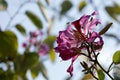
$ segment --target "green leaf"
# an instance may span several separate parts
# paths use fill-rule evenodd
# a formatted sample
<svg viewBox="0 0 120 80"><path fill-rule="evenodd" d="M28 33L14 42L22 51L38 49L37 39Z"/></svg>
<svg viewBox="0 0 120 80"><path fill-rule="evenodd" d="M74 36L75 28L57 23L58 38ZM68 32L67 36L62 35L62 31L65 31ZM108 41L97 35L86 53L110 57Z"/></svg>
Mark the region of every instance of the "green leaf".
<svg viewBox="0 0 120 80"><path fill-rule="evenodd" d="M47 22L49 21L48 17L47 10L42 3L38 1L38 5L41 12L44 18Z"/></svg>
<svg viewBox="0 0 120 80"><path fill-rule="evenodd" d="M120 14L120 6L116 3L115 2L113 6L109 6L105 7L105 8L108 13L114 20L119 21L118 18L118 17Z"/></svg>
<svg viewBox="0 0 120 80"><path fill-rule="evenodd" d="M14 75L13 71L9 70L5 71L1 69L0 72L0 80L9 80L9 79L13 80L17 80L17 78L15 74Z"/></svg>
<svg viewBox="0 0 120 80"><path fill-rule="evenodd" d="M25 55L24 62L26 68L31 68L35 66L39 63L39 58L38 54L34 52L29 52L31 53L25 53L24 57Z"/></svg>
<svg viewBox="0 0 120 80"><path fill-rule="evenodd" d="M72 5L72 4L69 0L65 0L61 5L61 9L62 8L60 13L63 14L64 14L69 10L71 9Z"/></svg>
<svg viewBox="0 0 120 80"><path fill-rule="evenodd" d="M109 28L110 28L113 23L110 23L106 25L99 33L101 35L102 35L106 32L107 32Z"/></svg>
<svg viewBox="0 0 120 80"><path fill-rule="evenodd" d="M115 64L119 64L120 62L120 50L119 50L115 52L113 56L113 63Z"/></svg>
<svg viewBox="0 0 120 80"><path fill-rule="evenodd" d="M40 67L39 63L38 65L32 68L31 69L31 73L33 78L36 78L39 74L41 70Z"/></svg>
<svg viewBox="0 0 120 80"><path fill-rule="evenodd" d="M51 49L49 53L50 58L52 62L54 62L56 58L55 53L53 49Z"/></svg>
<svg viewBox="0 0 120 80"><path fill-rule="evenodd" d="M44 43L48 44L51 50L53 47L53 45L56 39L56 36L48 36L44 41Z"/></svg>
<svg viewBox="0 0 120 80"><path fill-rule="evenodd" d="M6 10L8 5L6 1L4 0L0 0L0 10Z"/></svg>
<svg viewBox="0 0 120 80"><path fill-rule="evenodd" d="M47 71L43 63L42 62L38 63L40 64L39 68L40 68L42 74L46 80L49 80L48 77Z"/></svg>
<svg viewBox="0 0 120 80"><path fill-rule="evenodd" d="M25 56L18 54L14 60L14 66L15 72L18 76L19 74L19 77L24 77L27 71L27 68L25 66L24 61L24 57ZM24 68L23 69L23 67L24 67Z"/></svg>
<svg viewBox="0 0 120 80"><path fill-rule="evenodd" d="M18 45L17 38L15 34L11 31L6 31L4 32L0 31L0 59L6 59L6 57L10 59L8 60L13 60L13 58L15 58L17 53Z"/></svg>
<svg viewBox="0 0 120 80"><path fill-rule="evenodd" d="M38 54L34 52L29 52L31 53L26 53L23 55L18 55L14 60L15 71L17 75L18 75L22 78L27 78L25 76L28 69L31 69L34 74L34 78L36 74L36 71L34 71L38 68L36 67L39 63L39 58ZM39 69L38 71L40 71ZM33 76L33 75L32 74L32 76Z"/></svg>
<svg viewBox="0 0 120 80"><path fill-rule="evenodd" d="M99 70L97 71L98 77L99 80L104 80L105 78L105 76L102 70Z"/></svg>
<svg viewBox="0 0 120 80"><path fill-rule="evenodd" d="M40 72L41 72L41 73L46 80L48 80L48 76L47 71L43 63L41 62L39 62L38 65L35 66L31 68L32 77L34 78L37 77Z"/></svg>
<svg viewBox="0 0 120 80"><path fill-rule="evenodd" d="M79 7L79 11L83 10L83 9L86 5L87 4L85 0L82 0L84 1L80 2Z"/></svg>
<svg viewBox="0 0 120 80"><path fill-rule="evenodd" d="M29 11L25 11L27 12L25 13L28 17L34 24L38 29L41 29L43 26L42 21L41 21L39 17L38 19L38 16L33 13Z"/></svg>
<svg viewBox="0 0 120 80"><path fill-rule="evenodd" d="M17 30L24 35L26 34L26 31L22 25L18 24L17 23L16 28Z"/></svg>

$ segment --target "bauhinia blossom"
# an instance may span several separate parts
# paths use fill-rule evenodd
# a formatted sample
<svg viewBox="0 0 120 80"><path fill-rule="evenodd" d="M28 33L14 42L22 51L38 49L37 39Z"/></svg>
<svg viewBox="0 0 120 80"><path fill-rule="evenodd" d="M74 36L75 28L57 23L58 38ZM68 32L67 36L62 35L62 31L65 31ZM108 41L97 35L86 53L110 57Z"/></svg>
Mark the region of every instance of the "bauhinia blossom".
<svg viewBox="0 0 120 80"><path fill-rule="evenodd" d="M38 53L41 57L46 55L46 53L47 55L50 49L48 45L46 44L40 44L38 47L37 51L38 49L37 53L38 51Z"/></svg>
<svg viewBox="0 0 120 80"><path fill-rule="evenodd" d="M36 51L41 57L47 55L50 49L48 44L42 43L42 38L44 35L42 31L40 30L36 30L38 31L30 32L30 37L25 41L27 42L24 42L22 46L25 48L31 48L31 46L36 48Z"/></svg>
<svg viewBox="0 0 120 80"><path fill-rule="evenodd" d="M27 41L23 43L22 46L25 48L29 46L30 45L35 45L39 42L38 41L39 36L43 36L43 32L40 30L36 30L38 31L30 32L29 36L30 34L30 37L25 40ZM40 41L40 40L39 39L39 41Z"/></svg>
<svg viewBox="0 0 120 80"><path fill-rule="evenodd" d="M78 56L82 54L82 52L80 51L86 50L86 46L84 44L88 43L86 44L92 43L94 48L95 48L96 51L101 49L103 45L103 42L102 37L96 32L92 30L95 28L99 23L100 25L100 20L95 18L93 18L93 16L99 14L96 11L94 12L90 15L83 15L80 19L73 22L68 26L66 30L62 31L59 32L59 36L58 36L56 41L58 45L55 49L56 52L60 54L59 55L63 60L67 60L72 59L71 64L67 70L67 72L69 72L72 77L73 73L73 63L77 58Z"/></svg>

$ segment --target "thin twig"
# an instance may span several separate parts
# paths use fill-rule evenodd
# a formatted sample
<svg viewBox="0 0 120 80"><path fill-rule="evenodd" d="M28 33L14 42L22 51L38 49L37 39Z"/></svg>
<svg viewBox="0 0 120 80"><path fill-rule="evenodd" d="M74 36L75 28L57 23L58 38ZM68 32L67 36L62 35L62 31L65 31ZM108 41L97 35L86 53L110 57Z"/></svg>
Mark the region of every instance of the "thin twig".
<svg viewBox="0 0 120 80"><path fill-rule="evenodd" d="M112 62L109 67L107 72L110 72L111 68L113 64L113 62Z"/></svg>
<svg viewBox="0 0 120 80"><path fill-rule="evenodd" d="M114 80L114 78L109 74L110 73L106 71L101 65L98 60L98 55L96 55L94 49L92 45L88 46L92 48L91 49L93 53L95 58L94 63L95 64L97 64L103 71L104 72L112 79L110 80ZM111 64L110 66L112 66Z"/></svg>
<svg viewBox="0 0 120 80"><path fill-rule="evenodd" d="M19 6L17 10L13 15L13 16L10 17L10 19L7 24L5 28L6 31L9 27L10 28L11 23L18 14L20 10L21 8L22 10L22 7L26 4L30 2L31 1L27 1L25 2Z"/></svg>
<svg viewBox="0 0 120 80"><path fill-rule="evenodd" d="M93 73L91 70L90 73L96 80L99 80Z"/></svg>
<svg viewBox="0 0 120 80"><path fill-rule="evenodd" d="M112 79L110 80L114 80L114 78L102 67L98 61L97 59L97 63L100 68Z"/></svg>
<svg viewBox="0 0 120 80"><path fill-rule="evenodd" d="M84 53L80 53L80 55L82 55L88 58L90 57Z"/></svg>

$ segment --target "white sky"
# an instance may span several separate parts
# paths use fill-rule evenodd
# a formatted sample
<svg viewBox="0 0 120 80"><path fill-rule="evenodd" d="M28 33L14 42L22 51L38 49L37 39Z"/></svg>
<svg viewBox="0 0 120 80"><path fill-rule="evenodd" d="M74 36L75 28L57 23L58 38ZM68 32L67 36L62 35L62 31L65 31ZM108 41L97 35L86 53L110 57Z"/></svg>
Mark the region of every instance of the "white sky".
<svg viewBox="0 0 120 80"><path fill-rule="evenodd" d="M69 75L66 71L66 70L70 64L70 61L62 61L61 58L58 57L58 53L57 55L57 59L55 63L50 63L52 62L48 60L44 63L48 71L48 73L50 80L64 80L66 76L70 76ZM114 45L117 44L110 39L112 38L105 38L104 36L105 44L101 53L99 57L99 61L100 59L101 64L105 65L105 67L109 66L110 63L112 59L112 55L116 50L120 49L120 45L118 46ZM44 22L46 21L42 18L41 18L42 16L39 11L39 9L35 6L37 5L31 4L33 5L29 4L23 8L20 12L20 15L16 17L16 19L12 22L11 26L17 23L22 21L22 24L26 26L27 31L36 30L36 28L30 26L35 26L29 23L31 22L22 14L26 11L24 10L31 10L38 14L38 15ZM113 2L110 1L118 1L120 4L120 0L110 0L107 2L106 2L103 0L95 0L95 5L96 5L98 9L100 14L100 18L104 26L106 22L110 20L111 22L112 20L107 15L106 17L106 12L104 10L104 6L107 5L111 5ZM93 8L92 10L91 5L88 5L80 14L76 9L76 5L78 5L78 2L82 1L80 0L70 0L73 2L74 6L71 11L68 12L68 16L69 15L75 18L73 19L77 19L83 14L90 14L93 12ZM68 22L74 21L69 19L64 18L60 21L57 20L55 23L54 28L52 33L58 35L58 33L60 30L64 30L66 26L65 24ZM9 15L4 11L2 12L0 12L0 26L2 26L3 31L4 29L9 20ZM12 15L13 15L16 10L16 7L17 9L19 5L19 1L11 0L6 0L9 2L9 6L8 10L11 16ZM79 67L79 62L77 62L75 63L74 72L74 80L78 80L81 73L81 69L77 68ZM51 6L56 6L58 10L59 8L59 3L64 0L60 0L54 1L55 0L50 0L51 2ZM18 36L19 41L20 45L22 42L24 42L25 38L16 31L17 30L13 28L12 30L16 32L16 33L19 37ZM40 75L39 77L34 80L46 80ZM47 14L51 16L54 15L54 12L50 12ZM23 49L21 49L21 45L18 46L20 47L19 51L22 52L23 52ZM109 31L114 31L117 30L113 28ZM113 24L114 26L118 26L118 24ZM46 26L47 26L47 24L43 25ZM55 16L57 17L57 13ZM32 80L31 78L28 80ZM29 74L28 74L29 76L31 75ZM99 8L98 6L99 4ZM28 28L29 27L31 28Z"/></svg>

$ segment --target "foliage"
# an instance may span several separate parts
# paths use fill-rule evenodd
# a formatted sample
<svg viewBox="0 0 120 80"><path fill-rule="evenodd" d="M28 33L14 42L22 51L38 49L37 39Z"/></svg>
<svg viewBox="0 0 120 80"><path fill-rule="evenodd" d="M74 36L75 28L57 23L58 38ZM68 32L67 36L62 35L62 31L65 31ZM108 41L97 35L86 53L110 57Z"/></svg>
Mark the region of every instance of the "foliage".
<svg viewBox="0 0 120 80"><path fill-rule="evenodd" d="M1 0L0 3L0 10L6 10L8 5L6 1L5 0Z"/></svg>
<svg viewBox="0 0 120 80"><path fill-rule="evenodd" d="M55 61L55 57L56 57L53 49L53 45L56 38L55 35L50 35L51 30L49 27L47 31L49 30L49 33L45 32L42 32L43 24L42 20L37 16L34 12L26 10L25 13L25 14L31 22L32 23L33 23L38 30L39 31L33 32L29 32L29 41L23 43L22 45L25 49L23 53L18 52L18 40L19 36L18 36L11 30L7 28L10 27L11 22L14 18L14 17L18 15L19 11L22 7L28 3L30 3L30 1L27 1L20 5L20 6L14 15L15 16L11 16L11 20L9 21L5 31L1 30L0 31L0 63L5 63L7 68L7 70L2 70L4 69L0 68L0 76L2 80L10 80L8 79L15 80L28 80L27 76L26 78L26 74L30 69L32 77L35 78L41 73L46 80L49 80L48 75L46 67L41 60L43 56L39 55L43 53L44 52L40 52L40 51L44 51L44 48L47 49L46 46L47 44L49 49L50 46L50 49L46 54L45 56L49 56L49 57L53 63ZM20 23L16 23L14 27L15 28L16 28L19 33L23 36L27 37L27 31L25 26ZM5 10L9 7L6 5L8 5L7 1L1 0L0 3L0 10ZM31 51L31 47L34 47L39 50L35 50ZM42 36L46 35L43 33L47 33L47 36L44 40ZM37 3L35 4L41 7L38 3L38 2L34 2ZM38 41L34 42L35 39L39 39ZM11 61L14 64L12 65L11 66ZM45 17L46 15L47 14L42 15ZM49 2L46 0L47 4ZM52 28L51 26L53 25L50 25L51 29ZM39 3L42 4L40 1ZM29 27L30 26L26 27L29 28ZM38 38L42 37L41 38L41 39ZM31 42L32 40L33 42L33 43ZM13 69L10 68L14 67L13 68ZM40 49L39 47L40 45ZM43 11L43 8L42 9ZM43 47L43 50L42 49Z"/></svg>
<svg viewBox="0 0 120 80"><path fill-rule="evenodd" d="M84 8L87 4L85 0L81 1L83 2L80 2L79 7L79 11L83 10Z"/></svg>
<svg viewBox="0 0 120 80"><path fill-rule="evenodd" d="M98 77L99 80L104 80L105 78L105 76L102 70L99 70L97 71Z"/></svg>
<svg viewBox="0 0 120 80"><path fill-rule="evenodd" d="M114 6L106 6L105 8L109 15L114 19L119 22L118 15L119 17L120 11L120 6L116 3L114 3Z"/></svg>
<svg viewBox="0 0 120 80"><path fill-rule="evenodd" d="M120 62L120 50L119 50L115 52L113 56L113 63L115 64L119 64Z"/></svg>
<svg viewBox="0 0 120 80"><path fill-rule="evenodd" d="M29 11L25 11L27 12L25 13L28 17L34 24L38 29L41 29L42 27L42 23L40 19L37 17L39 16L37 16L33 13Z"/></svg>
<svg viewBox="0 0 120 80"><path fill-rule="evenodd" d="M37 78L39 74L43 74L41 75L47 80L49 80L48 69L45 67L49 67L43 64L46 60L50 60L53 64L56 60L56 55L54 49L55 42L56 38L56 34L53 35L52 31L59 26L59 25L63 27L63 23L62 24L58 24L58 22L62 22L67 23L69 21L73 21L78 18L83 13L92 8L95 10L97 10L101 13L99 10L100 9L101 11L101 7L98 6L94 0L88 0L90 1L84 0L76 2L75 0L60 0L60 4L59 1L49 0L28 0L22 1L20 0L16 1L16 4L11 6L12 2L14 2L15 1L4 0L0 0L0 18L3 17L0 22L0 65L5 64L6 69L5 71L3 67L0 67L0 80L28 80L28 76L25 75L30 71L31 75L33 79ZM111 69L115 73L114 76L116 76L116 73L120 74L115 70L116 66L120 64L120 50L115 51L115 52L112 57L112 62L110 66L109 65L108 70L101 65L98 58L100 52L95 52L99 50L100 50L103 45L99 46L98 45L101 43L97 43L96 39L93 43L86 43L88 44L83 43L82 47L84 47L83 52L85 48L87 53L87 50L90 55L83 54L86 56L89 61L80 61L84 73L82 77L82 80L86 80L95 78L99 80L103 80L106 79L106 76L111 77L109 78L113 79L113 77L110 73ZM117 44L117 47L120 42L120 39L118 33L120 28L114 25L113 24L112 26L113 22L119 26L120 18L119 20L120 12L120 4L115 1L112 2L112 5L106 5L107 1L105 1L105 4L100 5L105 9L101 12L105 13L105 17L108 18L112 18L107 21L103 19L101 19L104 24L100 25L100 29L98 33L97 38L99 39L100 36L104 35L104 37L108 37L112 39L112 37ZM73 48L66 51L67 52L72 53L72 51L70 50L78 51L78 48ZM19 47L19 41L21 41L21 36L27 39L21 43L20 43ZM69 35L64 35L63 41L68 38ZM25 6L36 6L35 10L30 7L25 8L27 7ZM90 36L93 34L90 34L86 36L88 37L93 37L89 39L93 39L94 36ZM71 80L75 78L67 77L66 80ZM34 28L38 30L29 31L30 28ZM76 37L80 36L77 31L76 33ZM73 65L74 59L72 59L72 64L70 65ZM110 29L116 29L115 32ZM99 14L97 17L102 18ZM92 21L94 17L93 17L89 20ZM20 52L19 49L23 50L23 52ZM23 16L23 20L19 21ZM71 72L73 68L70 66ZM52 1L56 3L55 4L51 3ZM68 48L71 45L67 44ZM79 15L77 18L74 16ZM62 19L57 18L60 16ZM31 27L29 23L32 23ZM62 40L62 36L58 36L61 38ZM75 36L74 40L77 40ZM75 54L79 56L79 53ZM6 16L1 16L4 14ZM4 23L4 19L5 21L7 23ZM101 30L101 27L105 27L103 28ZM115 80L119 78L114 77L116 79ZM57 7L60 7L59 10ZM8 18L10 19L6 19L6 17ZM29 22L28 24L27 22L28 20ZM95 45L96 42L97 46ZM22 43L22 48L20 46L21 46ZM119 69L119 67L116 68ZM56 25L57 22L57 27ZM105 54L100 54L103 55ZM56 5L57 2L57 6Z"/></svg>
<svg viewBox="0 0 120 80"><path fill-rule="evenodd" d="M26 34L26 31L22 25L18 24L17 23L16 28L17 30L24 35Z"/></svg>
<svg viewBox="0 0 120 80"><path fill-rule="evenodd" d="M61 5L61 9L62 8L60 13L63 14L65 14L69 9L70 11L71 6L72 8L72 4L69 0L65 0Z"/></svg>
<svg viewBox="0 0 120 80"><path fill-rule="evenodd" d="M0 55L1 61L0 59L1 62L7 60L5 59L12 60L16 57L17 53L18 44L16 35L11 31L3 31L5 32L1 31L0 32Z"/></svg>

